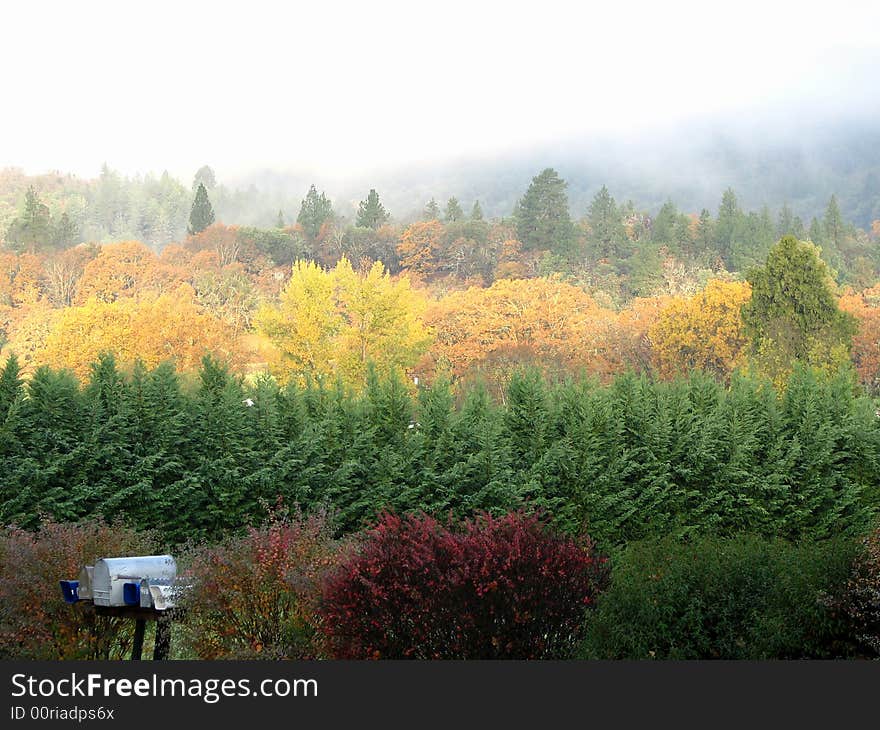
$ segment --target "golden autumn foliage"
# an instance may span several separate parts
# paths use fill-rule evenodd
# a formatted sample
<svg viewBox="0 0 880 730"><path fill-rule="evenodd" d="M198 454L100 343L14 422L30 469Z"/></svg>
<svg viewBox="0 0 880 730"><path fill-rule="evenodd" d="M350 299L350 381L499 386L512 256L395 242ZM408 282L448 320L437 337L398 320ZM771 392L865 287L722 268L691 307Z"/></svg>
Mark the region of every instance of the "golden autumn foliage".
<svg viewBox="0 0 880 730"><path fill-rule="evenodd" d="M400 260L401 267L411 270L419 276L429 276L437 271L442 250L444 230L443 225L437 220L422 222L417 222L406 228L402 234L397 249Z"/></svg>
<svg viewBox="0 0 880 730"><path fill-rule="evenodd" d="M4 359L14 352L17 356L24 372L30 372L39 364L48 337L64 310L54 308L47 302L42 300L33 305L17 309L10 308L4 311L0 306L1 323L8 336L8 340L0 352L0 359Z"/></svg>
<svg viewBox="0 0 880 730"><path fill-rule="evenodd" d="M856 318L858 327L853 339L851 355L860 381L867 387L875 392L880 384L880 284L859 293L848 294L840 298L839 303L840 309L851 314Z"/></svg>
<svg viewBox="0 0 880 730"><path fill-rule="evenodd" d="M380 371L406 370L414 364L430 344L430 336L422 321L426 304L422 296L412 289L407 278L393 280L378 261L365 273L356 272L346 258L342 258L333 269L325 270L311 262L298 261L294 264L291 278L282 291L277 306L264 306L256 315L256 327L275 344L280 357L272 366L281 381L305 377L332 378L338 375L351 384L363 384L369 362L374 363Z"/></svg>
<svg viewBox="0 0 880 730"><path fill-rule="evenodd" d="M522 245L518 240L512 239L507 239L501 243L498 259L494 274L496 279L508 279L525 278L530 274L527 265L523 262L522 251Z"/></svg>
<svg viewBox="0 0 880 730"><path fill-rule="evenodd" d="M207 251L213 252L216 256L219 265L224 266L234 263L238 258L241 251L241 243L239 237L239 228L235 226L227 226L221 223L214 223L197 234L189 236L184 246L187 250L197 253Z"/></svg>
<svg viewBox="0 0 880 730"><path fill-rule="evenodd" d="M104 245L96 257L87 264L79 281L75 303L81 305L92 299L105 302L113 302L122 298L133 297L145 291L171 291L186 277L186 272L179 267L160 260L151 249L136 240Z"/></svg>
<svg viewBox="0 0 880 730"><path fill-rule="evenodd" d="M582 289L554 278L515 279L501 279L484 289L473 287L465 291L454 292L434 304L427 314L427 323L435 330L436 338L432 351L433 360L442 367L448 367L454 375L462 375L478 364L504 358L504 353L514 353L520 362L526 357L567 370L583 369L593 373L605 373L609 367L605 333L615 318L614 312L602 308Z"/></svg>
<svg viewBox="0 0 880 730"><path fill-rule="evenodd" d="M138 299L128 298L111 303L92 298L84 304L63 310L46 338L44 346L38 357L38 362L57 368L68 368L81 378L87 377L90 363L96 361L100 352L113 352L121 363L130 363L139 359L148 367L153 367L165 360L173 360L180 370L196 369L204 353L211 353L239 368L245 362L228 325L196 305L192 288L185 284L167 294L148 294Z"/></svg>
<svg viewBox="0 0 880 730"><path fill-rule="evenodd" d="M15 307L33 304L39 300L46 273L43 268L43 257L32 253L23 253L18 255L7 252L0 252L0 304Z"/></svg>
<svg viewBox="0 0 880 730"><path fill-rule="evenodd" d="M702 291L691 297L675 297L663 308L649 330L654 368L664 378L696 369L709 372L720 378L727 378L736 367L743 364L748 340L741 315L741 308L751 297L751 288L747 282L730 282L711 280Z"/></svg>

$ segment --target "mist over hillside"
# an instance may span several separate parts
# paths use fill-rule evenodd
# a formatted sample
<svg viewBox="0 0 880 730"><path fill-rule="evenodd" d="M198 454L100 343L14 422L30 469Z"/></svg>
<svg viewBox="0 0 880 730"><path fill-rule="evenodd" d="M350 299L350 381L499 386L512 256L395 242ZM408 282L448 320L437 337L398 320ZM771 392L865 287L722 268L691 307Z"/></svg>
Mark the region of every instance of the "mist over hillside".
<svg viewBox="0 0 880 730"><path fill-rule="evenodd" d="M595 193L605 184L618 201L632 200L638 208L654 213L668 200L673 200L681 210L698 213L703 208L716 211L722 191L732 186L746 209L758 209L765 205L775 211L787 203L795 214L807 221L821 215L832 193L837 195L845 219L863 228L880 216L880 126L875 118L863 118L799 129L791 135L776 127L753 128L696 124L647 133L562 140L554 144L488 157L464 157L445 162L382 170L341 179L306 171L267 169L225 180L222 169L217 169L218 179L233 188L253 188L262 210L247 211L249 224L273 221L279 207L295 215L302 197L312 182L327 192L340 215L351 215L369 188L376 188L397 220L406 220L419 214L430 197L442 202L453 195L466 204L478 199L488 217L509 217L532 177L545 167L554 167L566 181L573 217L582 217Z"/></svg>

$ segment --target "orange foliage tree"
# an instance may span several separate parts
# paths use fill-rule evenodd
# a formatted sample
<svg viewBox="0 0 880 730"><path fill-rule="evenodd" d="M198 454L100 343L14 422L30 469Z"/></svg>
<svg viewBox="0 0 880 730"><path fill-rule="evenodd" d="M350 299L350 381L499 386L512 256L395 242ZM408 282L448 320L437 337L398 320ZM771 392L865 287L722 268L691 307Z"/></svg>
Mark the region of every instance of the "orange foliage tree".
<svg viewBox="0 0 880 730"><path fill-rule="evenodd" d="M215 253L220 266L230 265L238 260L242 248L238 226L227 226L221 223L214 223L199 233L188 237L185 248L194 252L199 252L207 250Z"/></svg>
<svg viewBox="0 0 880 730"><path fill-rule="evenodd" d="M434 220L423 222L417 222L406 228L402 234L397 249L401 267L408 269L421 276L431 276L438 270L443 251L443 245L444 227L439 221Z"/></svg>
<svg viewBox="0 0 880 730"><path fill-rule="evenodd" d="M851 354L854 365L860 381L874 393L880 388L880 284L860 293L848 294L840 298L839 305L842 310L855 316L857 323L857 331L853 339Z"/></svg>
<svg viewBox="0 0 880 730"><path fill-rule="evenodd" d="M174 360L178 370L196 369L203 355L209 353L229 362L234 368L243 365L244 358L229 326L213 315L202 310L194 301L194 293L190 285L182 284L173 292L162 294L147 294L137 299L127 298L112 303L92 298L84 304L63 310L46 339L44 348L37 356L39 363L58 368L68 368L83 380L88 376L90 364L95 361L100 353L107 351L114 353L120 362L131 362L140 358L148 368L167 360Z"/></svg>
<svg viewBox="0 0 880 730"><path fill-rule="evenodd" d="M86 265L79 282L75 303L81 305L92 299L104 302L113 302L122 298L131 297L148 290L158 291L172 288L180 282L174 280L178 274L176 270L160 265L157 256L145 244L135 241L117 243L104 245L96 257Z"/></svg>
<svg viewBox="0 0 880 730"><path fill-rule="evenodd" d="M609 368L605 334L615 316L613 312L602 308L582 289L554 278L515 279L500 279L486 289L474 288L453 293L434 304L426 314L426 322L435 330L436 340L431 353L433 361L439 366L449 368L453 375L461 376L473 368L490 362L508 361L511 366L526 359L555 368L603 373ZM504 353L515 353L515 357L506 358Z"/></svg>

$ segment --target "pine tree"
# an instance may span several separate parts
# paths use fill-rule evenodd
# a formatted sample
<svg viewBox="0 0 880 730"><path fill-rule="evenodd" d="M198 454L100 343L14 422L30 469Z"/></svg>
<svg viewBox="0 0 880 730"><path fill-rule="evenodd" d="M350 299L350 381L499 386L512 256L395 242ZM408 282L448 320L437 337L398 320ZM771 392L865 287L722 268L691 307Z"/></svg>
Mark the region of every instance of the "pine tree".
<svg viewBox="0 0 880 730"><path fill-rule="evenodd" d="M574 228L570 215L565 183L552 168L547 168L533 179L523 198L518 202L515 213L518 238L526 250L546 250L565 256L572 254L575 241Z"/></svg>
<svg viewBox="0 0 880 730"><path fill-rule="evenodd" d="M743 238L744 216L740 208L734 191L730 187L724 191L715 225L716 243L717 249L726 266L731 270L736 270L739 248Z"/></svg>
<svg viewBox="0 0 880 730"><path fill-rule="evenodd" d="M200 233L215 222L215 216L213 208L208 197L207 191L203 183L199 183L189 217L188 234L193 235Z"/></svg>
<svg viewBox="0 0 880 730"><path fill-rule="evenodd" d="M422 214L422 218L427 221L436 220L440 220L441 214L439 206L434 198L431 198Z"/></svg>
<svg viewBox="0 0 880 730"><path fill-rule="evenodd" d="M844 244L845 228L837 201L836 196L832 195L825 212L822 224L824 236L824 242L823 251L826 259L835 269L840 263L840 255Z"/></svg>
<svg viewBox="0 0 880 730"><path fill-rule="evenodd" d="M357 215L356 224L357 227L374 229L375 230L388 221L389 215L379 200L379 197L375 189L370 189L367 199L360 202Z"/></svg>
<svg viewBox="0 0 880 730"><path fill-rule="evenodd" d="M481 221L484 219L484 215L482 209L478 200L473 203L473 205L470 217L471 221Z"/></svg>
<svg viewBox="0 0 880 730"><path fill-rule="evenodd" d="M824 244L825 240L825 232L823 227L817 218L813 217L810 225L808 234L809 236L809 241L820 246Z"/></svg>
<svg viewBox="0 0 880 730"><path fill-rule="evenodd" d="M276 228L282 229L286 226L283 211L279 209L276 221Z"/></svg>
<svg viewBox="0 0 880 730"><path fill-rule="evenodd" d="M21 377L21 371L18 359L14 353L9 355L3 368L0 372L0 422L4 418L8 412L23 396L23 381Z"/></svg>
<svg viewBox="0 0 880 730"><path fill-rule="evenodd" d="M607 187L603 185L599 192L595 195L589 207L587 218L590 230L588 238L594 257L598 259L605 258L626 258L630 253L630 246L622 220L614 199L610 194Z"/></svg>
<svg viewBox="0 0 880 730"><path fill-rule="evenodd" d="M11 222L6 234L6 241L10 249L16 252L28 251L32 253L50 243L52 233L49 208L42 202L36 192L35 188L31 184L26 194L23 212Z"/></svg>
<svg viewBox="0 0 880 730"><path fill-rule="evenodd" d="M679 214L675 204L669 199L661 208L653 222L651 236L651 240L656 243L669 245L674 239L674 233L675 227Z"/></svg>
<svg viewBox="0 0 880 730"><path fill-rule="evenodd" d="M316 239L324 223L332 218L333 212L331 202L323 192L319 194L313 183L302 202L297 221L303 228L305 232L312 240Z"/></svg>
<svg viewBox="0 0 880 730"><path fill-rule="evenodd" d="M63 250L71 247L76 243L79 238L79 231L76 225L70 218L67 212L63 212L56 223L52 226L51 237L54 249Z"/></svg>
<svg viewBox="0 0 880 730"><path fill-rule="evenodd" d="M451 197L447 203L444 215L444 223L453 223L462 220L464 217L464 213L456 197Z"/></svg>
<svg viewBox="0 0 880 730"><path fill-rule="evenodd" d="M700 214L697 228L696 241L696 246L700 254L708 254L712 251L715 239L714 223L710 213L707 209L703 208Z"/></svg>
<svg viewBox="0 0 880 730"><path fill-rule="evenodd" d="M786 235L793 235L796 237L794 229L794 214L786 201L781 209L778 216L778 220L776 228L776 234L778 238Z"/></svg>

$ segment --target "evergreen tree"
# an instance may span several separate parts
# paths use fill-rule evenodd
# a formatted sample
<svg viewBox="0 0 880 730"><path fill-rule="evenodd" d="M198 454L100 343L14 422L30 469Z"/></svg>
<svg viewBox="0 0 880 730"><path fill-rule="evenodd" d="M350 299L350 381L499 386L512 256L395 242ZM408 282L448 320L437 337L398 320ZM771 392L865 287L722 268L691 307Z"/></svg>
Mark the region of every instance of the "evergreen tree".
<svg viewBox="0 0 880 730"><path fill-rule="evenodd" d="M830 274L815 245L786 235L771 250L764 266L750 271L748 277L752 287L752 298L743 308L742 315L753 344L753 352L760 367L779 382L780 377L787 377L796 361L822 368L833 368L848 360L849 349L855 329L855 318L839 309Z"/></svg>
<svg viewBox="0 0 880 730"><path fill-rule="evenodd" d="M778 238L786 235L793 235L796 237L794 230L794 216L792 211L787 202L785 202L778 215L778 220L776 228L776 234Z"/></svg>
<svg viewBox="0 0 880 730"><path fill-rule="evenodd" d="M548 250L559 255L570 255L575 243L574 228L570 215L565 183L552 168L547 168L533 179L523 198L518 202L515 213L518 238L526 250Z"/></svg>
<svg viewBox="0 0 880 730"><path fill-rule="evenodd" d="M316 239L324 223L332 218L333 212L331 202L322 191L319 195L313 183L302 202L297 221L302 227L304 231L312 240Z"/></svg>
<svg viewBox="0 0 880 730"><path fill-rule="evenodd" d="M51 234L50 213L48 208L40 199L33 186L29 186L25 199L24 207L22 213L12 221L7 231L6 236L7 245L14 251L19 252L28 251L32 253L45 246L50 242Z"/></svg>
<svg viewBox="0 0 880 730"><path fill-rule="evenodd" d="M825 258L833 268L839 268L841 264L841 253L844 246L845 228L835 194L832 195L825 212L822 225L824 235L823 252Z"/></svg>
<svg viewBox="0 0 880 730"><path fill-rule="evenodd" d="M614 199L610 194L607 188L604 184L601 189L594 197L589 207L587 218L589 226L589 233L588 240L595 258L625 258L631 253L631 248L621 216Z"/></svg>
<svg viewBox="0 0 880 730"><path fill-rule="evenodd" d="M803 240L806 236L806 234L802 220L799 216L794 215L787 202L780 211L776 228L776 239L783 237L782 236L789 235L793 236L799 240Z"/></svg>
<svg viewBox="0 0 880 730"><path fill-rule="evenodd" d="M444 214L444 223L452 223L460 221L464 218L464 213L456 197L452 197L448 200Z"/></svg>
<svg viewBox="0 0 880 730"><path fill-rule="evenodd" d="M276 228L282 229L286 226L283 211L279 209L276 221Z"/></svg>
<svg viewBox="0 0 880 730"><path fill-rule="evenodd" d="M423 220L429 221L434 220L440 220L441 212L439 206L433 197L428 202L422 215Z"/></svg>
<svg viewBox="0 0 880 730"><path fill-rule="evenodd" d="M67 212L64 212L52 227L52 244L55 249L62 250L72 247L79 239L79 231L76 225L70 218Z"/></svg>
<svg viewBox="0 0 880 730"><path fill-rule="evenodd" d="M484 215L482 209L478 200L473 203L473 205L470 217L471 221L483 221Z"/></svg>
<svg viewBox="0 0 880 730"><path fill-rule="evenodd" d="M651 240L656 243L669 245L674 239L674 231L679 215L675 204L669 199L661 208L653 222Z"/></svg>
<svg viewBox="0 0 880 730"><path fill-rule="evenodd" d="M370 189L367 199L360 202L357 214L356 226L362 228L376 229L388 221L390 217L381 203L378 195L375 189Z"/></svg>
<svg viewBox="0 0 880 730"><path fill-rule="evenodd" d="M188 234L193 235L200 233L215 222L215 217L213 208L208 197L207 191L203 183L199 183L189 217Z"/></svg>
<svg viewBox="0 0 880 730"><path fill-rule="evenodd" d="M825 233L823 227L817 218L813 216L809 229L809 241L820 246L824 244L825 238Z"/></svg>
<svg viewBox="0 0 880 730"><path fill-rule="evenodd" d="M714 224L710 212L704 208L700 214L697 229L695 244L700 254L709 254L714 248L715 235Z"/></svg>
<svg viewBox="0 0 880 730"><path fill-rule="evenodd" d="M0 423L5 418L8 412L23 396L23 381L21 377L21 369L16 355L13 353L9 355L3 368L0 372Z"/></svg>
<svg viewBox="0 0 880 730"><path fill-rule="evenodd" d="M736 270L740 245L744 237L744 215L740 208L734 191L730 187L724 191L715 225L716 243L717 249L725 265L731 270Z"/></svg>

